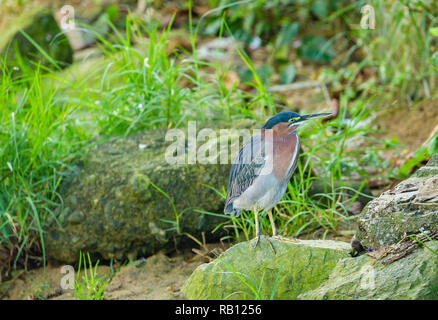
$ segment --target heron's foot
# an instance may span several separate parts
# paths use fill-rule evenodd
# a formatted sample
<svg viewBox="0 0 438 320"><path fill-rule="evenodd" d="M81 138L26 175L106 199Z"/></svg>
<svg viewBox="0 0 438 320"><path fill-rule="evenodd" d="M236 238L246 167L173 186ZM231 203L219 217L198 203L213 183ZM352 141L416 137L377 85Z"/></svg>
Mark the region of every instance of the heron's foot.
<svg viewBox="0 0 438 320"><path fill-rule="evenodd" d="M300 241L297 239L286 237L278 235L273 235L271 238L271 239L281 241L296 243Z"/></svg>
<svg viewBox="0 0 438 320"><path fill-rule="evenodd" d="M254 244L253 249L257 249L256 248L258 245L261 238L263 238L267 242L274 254L276 254L276 251L273 245L270 240L270 237L268 236L263 235L259 234L260 235L257 235L255 239L256 239L255 246Z"/></svg>

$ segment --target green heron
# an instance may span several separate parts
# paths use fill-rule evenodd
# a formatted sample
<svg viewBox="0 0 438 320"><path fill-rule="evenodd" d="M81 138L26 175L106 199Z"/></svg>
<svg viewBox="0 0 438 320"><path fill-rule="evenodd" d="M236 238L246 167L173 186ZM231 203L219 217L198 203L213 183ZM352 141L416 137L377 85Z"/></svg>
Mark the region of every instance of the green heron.
<svg viewBox="0 0 438 320"><path fill-rule="evenodd" d="M241 210L253 210L255 217L256 239L255 248L258 244L261 237L266 239L274 252L276 252L266 236L261 235L259 224L258 213L261 209L267 211L273 234L273 238L279 238L271 210L282 198L287 188L288 183L297 165L299 155L300 143L296 130L304 121L313 118L331 115L331 113L320 113L300 116L298 113L286 111L275 115L266 122L261 131L250 138L239 151L233 162L230 172L224 213L239 217Z"/></svg>

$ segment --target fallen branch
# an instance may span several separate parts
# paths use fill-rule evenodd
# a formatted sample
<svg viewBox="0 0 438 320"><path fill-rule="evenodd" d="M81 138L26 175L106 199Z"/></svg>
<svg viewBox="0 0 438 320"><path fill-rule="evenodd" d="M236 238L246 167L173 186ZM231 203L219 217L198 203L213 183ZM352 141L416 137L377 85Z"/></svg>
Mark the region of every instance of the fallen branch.
<svg viewBox="0 0 438 320"><path fill-rule="evenodd" d="M324 83L317 81L303 81L299 82L295 82L290 84L282 85L275 85L268 88L269 93L270 92L283 92L293 90L298 90L310 88L321 87L325 84Z"/></svg>
<svg viewBox="0 0 438 320"><path fill-rule="evenodd" d="M373 265L380 261L384 265L388 265L403 258L411 253L424 242L425 242L431 239L438 239L438 231L429 235L419 234L412 236L406 236L397 243L393 245L380 256L376 258L376 260ZM412 239L413 236L416 239ZM383 258L388 257L385 259Z"/></svg>

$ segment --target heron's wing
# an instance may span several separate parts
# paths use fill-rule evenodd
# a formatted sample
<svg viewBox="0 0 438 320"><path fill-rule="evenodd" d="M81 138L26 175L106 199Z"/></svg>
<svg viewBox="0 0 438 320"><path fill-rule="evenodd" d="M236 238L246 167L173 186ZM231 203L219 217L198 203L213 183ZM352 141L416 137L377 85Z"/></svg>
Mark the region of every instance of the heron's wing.
<svg viewBox="0 0 438 320"><path fill-rule="evenodd" d="M230 209L227 210L229 204L247 190L248 188L260 174L266 162L264 146L264 138L259 134L258 134L251 137L243 146L239 151L233 162L230 172L228 184L227 195L225 205L225 213L230 213Z"/></svg>

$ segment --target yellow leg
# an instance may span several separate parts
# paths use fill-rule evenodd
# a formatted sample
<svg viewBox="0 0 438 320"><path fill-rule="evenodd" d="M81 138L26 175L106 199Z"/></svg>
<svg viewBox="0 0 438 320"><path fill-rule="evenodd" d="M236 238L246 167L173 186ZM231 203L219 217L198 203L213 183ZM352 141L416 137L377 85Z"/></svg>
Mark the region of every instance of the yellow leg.
<svg viewBox="0 0 438 320"><path fill-rule="evenodd" d="M277 234L277 229L273 218L272 211L273 210L269 210L268 213L268 215L270 222L272 230L272 234L274 238L275 237L279 234Z"/></svg>
<svg viewBox="0 0 438 320"><path fill-rule="evenodd" d="M271 225L273 235L272 238L276 240L294 242L294 243L298 242L298 241L294 239L288 238L281 236L278 235L277 228L276 228L272 213L272 210L269 210L268 213L269 218Z"/></svg>
<svg viewBox="0 0 438 320"><path fill-rule="evenodd" d="M257 209L254 209L255 221L255 231L256 237L259 237L260 235L259 218Z"/></svg>
<svg viewBox="0 0 438 320"><path fill-rule="evenodd" d="M258 212L256 208L254 208L255 224L256 241L254 247L253 246L254 250L258 245L261 237L262 238L263 237L267 242L274 254L276 253L275 249L270 241L267 236L261 235L259 223L259 219Z"/></svg>

